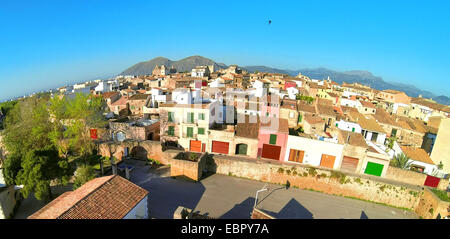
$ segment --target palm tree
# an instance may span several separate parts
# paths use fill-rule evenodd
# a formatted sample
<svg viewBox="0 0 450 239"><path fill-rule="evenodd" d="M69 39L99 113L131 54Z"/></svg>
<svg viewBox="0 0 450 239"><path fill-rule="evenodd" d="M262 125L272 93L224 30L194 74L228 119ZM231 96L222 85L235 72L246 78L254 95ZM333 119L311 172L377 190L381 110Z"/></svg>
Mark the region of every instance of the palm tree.
<svg viewBox="0 0 450 239"><path fill-rule="evenodd" d="M409 169L411 163L409 158L403 153L395 155L391 161L391 166L397 167L403 169Z"/></svg>

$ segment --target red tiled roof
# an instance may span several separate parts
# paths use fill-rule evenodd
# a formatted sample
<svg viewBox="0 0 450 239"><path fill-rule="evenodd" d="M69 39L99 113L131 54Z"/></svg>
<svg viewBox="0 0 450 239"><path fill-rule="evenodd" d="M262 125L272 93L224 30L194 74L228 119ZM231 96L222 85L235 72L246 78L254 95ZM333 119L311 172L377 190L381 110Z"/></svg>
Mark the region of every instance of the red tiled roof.
<svg viewBox="0 0 450 239"><path fill-rule="evenodd" d="M148 191L117 175L112 175L93 179L74 191L66 192L29 217L29 219L120 219L127 215L138 203L148 195Z"/></svg>
<svg viewBox="0 0 450 239"><path fill-rule="evenodd" d="M114 96L119 94L119 92L113 91L109 92L106 92L102 94L103 98L105 99L110 98Z"/></svg>

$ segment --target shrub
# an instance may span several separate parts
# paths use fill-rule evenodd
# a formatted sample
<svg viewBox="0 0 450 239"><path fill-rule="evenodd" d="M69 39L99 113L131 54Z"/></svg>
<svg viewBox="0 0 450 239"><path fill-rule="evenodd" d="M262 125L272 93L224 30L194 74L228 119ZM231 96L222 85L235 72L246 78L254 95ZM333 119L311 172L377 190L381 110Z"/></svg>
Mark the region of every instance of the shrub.
<svg viewBox="0 0 450 239"><path fill-rule="evenodd" d="M284 169L283 168L279 168L277 172L281 174L283 174L284 173Z"/></svg>
<svg viewBox="0 0 450 239"><path fill-rule="evenodd" d="M313 177L317 175L317 172L315 168L310 168L312 167L308 168L308 171L309 175L313 176Z"/></svg>
<svg viewBox="0 0 450 239"><path fill-rule="evenodd" d="M308 175L307 171L306 173L305 171L303 174L304 177L307 177Z"/></svg>
<svg viewBox="0 0 450 239"><path fill-rule="evenodd" d="M441 190L435 189L430 190L443 201L445 201L450 202L450 199L447 193L447 192Z"/></svg>
<svg viewBox="0 0 450 239"><path fill-rule="evenodd" d="M291 174L291 170L287 169L289 170L286 170L287 175L290 175Z"/></svg>
<svg viewBox="0 0 450 239"><path fill-rule="evenodd" d="M433 208L430 208L429 213L432 214L433 214L434 210Z"/></svg>
<svg viewBox="0 0 450 239"><path fill-rule="evenodd" d="M292 173L293 176L296 176L297 174L296 170L295 172L294 170Z"/></svg>

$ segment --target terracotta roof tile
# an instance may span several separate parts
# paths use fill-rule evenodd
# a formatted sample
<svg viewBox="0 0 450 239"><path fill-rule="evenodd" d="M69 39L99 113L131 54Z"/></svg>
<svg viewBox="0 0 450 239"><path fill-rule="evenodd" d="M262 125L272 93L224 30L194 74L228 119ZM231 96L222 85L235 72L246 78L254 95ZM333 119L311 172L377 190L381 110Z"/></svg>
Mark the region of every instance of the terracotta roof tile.
<svg viewBox="0 0 450 239"><path fill-rule="evenodd" d="M117 175L112 175L93 179L74 191L66 192L29 217L29 219L120 219L127 215L138 203L148 195L148 191Z"/></svg>
<svg viewBox="0 0 450 239"><path fill-rule="evenodd" d="M431 159L430 157L425 150L421 148L417 148L405 146L400 146L404 154L409 158L413 160L423 162L425 163L434 165L434 163Z"/></svg>

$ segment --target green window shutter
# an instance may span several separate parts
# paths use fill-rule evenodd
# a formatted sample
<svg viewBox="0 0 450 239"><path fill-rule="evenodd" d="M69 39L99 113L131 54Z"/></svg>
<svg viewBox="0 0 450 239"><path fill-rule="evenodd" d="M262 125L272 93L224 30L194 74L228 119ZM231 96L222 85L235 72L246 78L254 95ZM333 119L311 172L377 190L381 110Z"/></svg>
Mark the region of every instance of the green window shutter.
<svg viewBox="0 0 450 239"><path fill-rule="evenodd" d="M193 123L194 121L194 113L187 113L187 117L188 123Z"/></svg>
<svg viewBox="0 0 450 239"><path fill-rule="evenodd" d="M187 137L193 137L193 127L187 127Z"/></svg>
<svg viewBox="0 0 450 239"><path fill-rule="evenodd" d="M168 135L173 136L174 136L174 126L169 126L168 131Z"/></svg>
<svg viewBox="0 0 450 239"><path fill-rule="evenodd" d="M301 122L302 122L302 116L303 115L299 114L298 121Z"/></svg>
<svg viewBox="0 0 450 239"><path fill-rule="evenodd" d="M352 128L352 132L355 132L355 128Z"/></svg>
<svg viewBox="0 0 450 239"><path fill-rule="evenodd" d="M336 127L338 127L338 123L336 123Z"/></svg>
<svg viewBox="0 0 450 239"><path fill-rule="evenodd" d="M272 144L276 144L277 136L276 134L272 134L270 135L270 139L269 143Z"/></svg>
<svg viewBox="0 0 450 239"><path fill-rule="evenodd" d="M174 122L174 112L168 112L168 122Z"/></svg>
<svg viewBox="0 0 450 239"><path fill-rule="evenodd" d="M199 113L198 117L200 121L201 120L204 120L205 118L205 114L203 113Z"/></svg>
<svg viewBox="0 0 450 239"><path fill-rule="evenodd" d="M203 128L198 128L198 134L204 135L204 133L205 129Z"/></svg>

